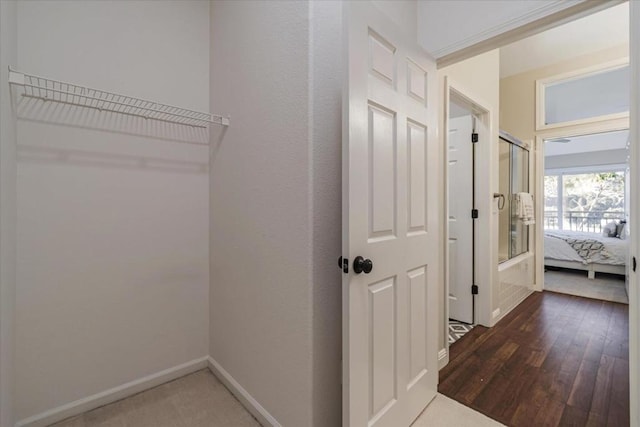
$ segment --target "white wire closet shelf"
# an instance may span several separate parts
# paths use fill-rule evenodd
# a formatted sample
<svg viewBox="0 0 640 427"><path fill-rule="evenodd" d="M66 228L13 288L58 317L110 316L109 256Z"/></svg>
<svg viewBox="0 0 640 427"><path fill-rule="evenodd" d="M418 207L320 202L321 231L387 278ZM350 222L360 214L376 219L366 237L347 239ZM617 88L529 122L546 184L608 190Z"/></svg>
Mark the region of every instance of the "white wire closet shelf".
<svg viewBox="0 0 640 427"><path fill-rule="evenodd" d="M227 126L230 124L229 118L208 113L195 111L183 108L101 90L91 88L19 72L10 68L9 79L10 85L19 89L18 95L22 97L37 99L116 113L176 124L205 128L212 124Z"/></svg>

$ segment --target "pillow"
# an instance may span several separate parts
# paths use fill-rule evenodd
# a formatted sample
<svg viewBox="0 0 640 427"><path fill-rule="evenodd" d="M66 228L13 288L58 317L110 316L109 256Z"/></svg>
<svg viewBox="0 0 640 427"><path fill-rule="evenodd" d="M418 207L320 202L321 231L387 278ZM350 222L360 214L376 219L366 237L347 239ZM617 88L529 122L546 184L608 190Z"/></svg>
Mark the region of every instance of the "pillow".
<svg viewBox="0 0 640 427"><path fill-rule="evenodd" d="M625 237L625 227L626 223L624 222L622 222L616 226L616 233L615 237L622 239L626 238Z"/></svg>
<svg viewBox="0 0 640 427"><path fill-rule="evenodd" d="M614 222L610 222L603 227L602 234L605 237L616 237L617 231L617 224Z"/></svg>

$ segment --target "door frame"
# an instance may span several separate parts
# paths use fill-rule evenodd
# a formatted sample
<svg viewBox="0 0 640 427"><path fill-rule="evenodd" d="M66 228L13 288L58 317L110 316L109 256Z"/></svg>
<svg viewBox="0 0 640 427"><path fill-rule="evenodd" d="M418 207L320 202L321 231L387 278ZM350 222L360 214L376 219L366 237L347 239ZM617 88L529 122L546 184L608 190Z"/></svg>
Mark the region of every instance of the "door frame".
<svg viewBox="0 0 640 427"><path fill-rule="evenodd" d="M625 0L615 0L608 2L584 2L577 6L549 16L530 24L523 25L438 59L438 69L447 66L525 38L546 30L578 19L621 3ZM640 188L640 117L640 77L634 79L633 76L640 76L640 23L640 2L628 1L630 10L629 14L630 24L629 51L630 73L632 77L629 124L630 136L630 158L629 165L630 173L629 182L636 188ZM637 288L638 284L637 273L629 269L629 332L630 384L630 425L640 425L640 368L636 362L640 359L640 292ZM640 224L640 197L635 197L631 194L629 216L630 224ZM638 257L640 245L640 233L630 229L633 234L630 244L630 257ZM538 139L545 136L536 136L536 153L540 143ZM539 205L535 214L541 214ZM536 278L540 277L540 272L536 270ZM537 162L536 168L544 165ZM540 291L538 283L535 288ZM445 360L448 362L448 352ZM540 256L536 251L536 257Z"/></svg>
<svg viewBox="0 0 640 427"><path fill-rule="evenodd" d="M445 286L442 300L444 305L443 325L444 347L439 353L439 368L445 367L449 360L449 349L448 332L450 279L449 274L450 259L449 250L449 179L448 168L449 156L448 152L449 140L449 110L451 101L450 96L452 90L459 97L472 106L480 120L476 121L482 126L482 130L479 134L479 144L488 141L488 155L492 156L491 141L493 133L492 124L493 111L482 98L450 77L445 75L443 81L444 111L442 115L443 155L443 217L445 225L443 244L443 271L442 275ZM479 217L474 228L475 240L474 248L476 284L482 289L491 289L491 275L479 267L483 265L490 266L492 261L491 251L478 254L475 249L484 242L491 245L491 233L480 233L484 219L490 226L493 221L492 206L491 200L487 203L483 194L482 187L492 188L490 183L491 179L483 186L475 180L475 176L491 176L491 162L477 161L482 158L480 149L474 158L475 168L474 178L475 208L482 212L488 212L492 214ZM489 319L491 310L491 292L480 292L474 298L475 309L474 324L481 323L479 319Z"/></svg>
<svg viewBox="0 0 640 427"><path fill-rule="evenodd" d="M545 169L544 148L545 140L560 138L568 138L582 136L597 133L601 133L625 130L630 129L630 122L628 117L618 119L601 121L595 120L585 124L567 126L563 128L556 128L543 131L537 133L535 139L535 203L536 217L539 218L539 227L536 227L535 236L535 264L534 287L534 291L544 291L544 285L544 183ZM630 244L636 239L632 236ZM631 170L631 159L628 166ZM631 209L630 211L630 221L631 219Z"/></svg>
<svg viewBox="0 0 640 427"><path fill-rule="evenodd" d="M630 13L630 44L629 51L630 67L632 79L631 84L630 119L630 160L629 165L631 185L635 188L640 188L640 154L638 145L640 141L640 77L640 27L640 4L635 1L629 1ZM630 373L630 425L640 425L640 406L637 402L640 398L640 371L637 362L640 356L640 327L639 323L640 293L637 288L638 280L637 273L629 269L629 315L630 337L629 347ZM630 207L630 224L640 224L640 206L639 199L631 194ZM630 257L637 257L640 240L640 234L636 230L630 244Z"/></svg>

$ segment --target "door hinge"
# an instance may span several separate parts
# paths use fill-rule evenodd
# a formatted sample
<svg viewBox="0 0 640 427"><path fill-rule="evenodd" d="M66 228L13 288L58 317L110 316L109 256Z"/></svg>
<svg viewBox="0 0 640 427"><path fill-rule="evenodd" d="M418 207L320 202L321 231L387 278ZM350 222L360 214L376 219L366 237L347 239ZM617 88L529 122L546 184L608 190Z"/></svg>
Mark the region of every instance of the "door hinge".
<svg viewBox="0 0 640 427"><path fill-rule="evenodd" d="M471 135L471 142L473 143L477 143L479 140L479 134L474 132Z"/></svg>
<svg viewBox="0 0 640 427"><path fill-rule="evenodd" d="M348 258L343 258L341 255L338 260L338 267L342 269L343 273L348 274L349 270L349 267Z"/></svg>
<svg viewBox="0 0 640 427"><path fill-rule="evenodd" d="M632 271L634 272L636 271L637 263L635 255L633 258L632 256Z"/></svg>
<svg viewBox="0 0 640 427"><path fill-rule="evenodd" d="M479 214L478 209L472 209L471 214L472 219L477 219Z"/></svg>
<svg viewBox="0 0 640 427"><path fill-rule="evenodd" d="M471 291L472 295L477 295L478 293L478 286L476 285L472 285L471 287Z"/></svg>

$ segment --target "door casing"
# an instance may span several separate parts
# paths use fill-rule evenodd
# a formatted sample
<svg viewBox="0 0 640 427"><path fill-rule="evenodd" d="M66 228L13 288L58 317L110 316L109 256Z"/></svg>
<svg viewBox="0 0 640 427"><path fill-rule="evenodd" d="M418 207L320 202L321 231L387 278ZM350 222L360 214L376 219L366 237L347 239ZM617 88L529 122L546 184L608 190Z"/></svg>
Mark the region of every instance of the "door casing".
<svg viewBox="0 0 640 427"><path fill-rule="evenodd" d="M488 106L489 104L471 90L445 75L443 88L444 104L444 110L442 122L443 147L448 147L449 123L449 111L452 92L472 107L477 117L476 126L479 137L476 149L475 172L476 178L484 176L491 176L490 162L486 160L493 153L491 136L493 132L491 121L493 111ZM491 251L476 251L475 270L476 283L479 287L479 293L475 297L475 322L488 326L492 326L486 323L491 317L491 283L492 278L490 265L492 261ZM476 219L475 234L475 245L478 249L483 243L491 245L491 234L490 230L495 220L493 213L495 202L487 197L491 188L490 179L479 179L475 186L476 196L476 207L480 212L480 217ZM444 271L443 275L445 286L443 300L444 313L443 320L444 347L440 352L440 369L447 364L449 359L448 327L449 311L449 302L448 297L450 290L449 266L450 260L448 244L449 236L448 220L446 224L443 249L444 257ZM449 217L449 179L446 171L443 175L444 194L443 217L446 221ZM445 172L449 161L447 148L443 154L443 169Z"/></svg>

